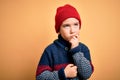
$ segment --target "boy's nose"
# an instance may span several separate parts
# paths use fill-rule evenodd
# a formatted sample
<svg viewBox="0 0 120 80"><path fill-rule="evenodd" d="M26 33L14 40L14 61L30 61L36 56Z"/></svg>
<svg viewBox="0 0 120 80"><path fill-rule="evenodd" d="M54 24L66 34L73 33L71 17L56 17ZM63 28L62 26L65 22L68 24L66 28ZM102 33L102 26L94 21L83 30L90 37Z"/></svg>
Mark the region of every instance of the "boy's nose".
<svg viewBox="0 0 120 80"><path fill-rule="evenodd" d="M75 32L75 30L72 26L70 29L70 32L71 34Z"/></svg>

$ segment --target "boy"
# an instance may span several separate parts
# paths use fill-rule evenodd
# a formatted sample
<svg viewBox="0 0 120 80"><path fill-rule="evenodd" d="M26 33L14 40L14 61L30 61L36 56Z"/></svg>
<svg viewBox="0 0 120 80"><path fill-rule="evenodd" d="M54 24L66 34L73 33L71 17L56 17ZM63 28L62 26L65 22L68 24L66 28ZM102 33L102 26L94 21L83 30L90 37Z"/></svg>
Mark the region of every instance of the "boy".
<svg viewBox="0 0 120 80"><path fill-rule="evenodd" d="M92 64L89 50L87 46L80 42L79 41L79 34L81 27L81 20L79 14L76 9L72 6L68 4L65 5L57 8L57 10L55 18L55 29L57 34L58 32L58 39L57 39L44 50L43 54L39 63L38 66L36 74L36 80L87 80L91 75L93 71L93 67Z"/></svg>

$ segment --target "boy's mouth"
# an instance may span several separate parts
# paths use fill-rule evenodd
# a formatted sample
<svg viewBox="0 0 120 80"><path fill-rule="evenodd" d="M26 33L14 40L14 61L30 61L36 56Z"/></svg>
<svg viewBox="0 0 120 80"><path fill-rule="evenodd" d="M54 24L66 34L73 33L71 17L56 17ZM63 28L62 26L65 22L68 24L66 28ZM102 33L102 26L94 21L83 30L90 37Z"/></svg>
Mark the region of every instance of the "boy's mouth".
<svg viewBox="0 0 120 80"><path fill-rule="evenodd" d="M78 38L78 34L74 34L74 35L69 36L72 37Z"/></svg>

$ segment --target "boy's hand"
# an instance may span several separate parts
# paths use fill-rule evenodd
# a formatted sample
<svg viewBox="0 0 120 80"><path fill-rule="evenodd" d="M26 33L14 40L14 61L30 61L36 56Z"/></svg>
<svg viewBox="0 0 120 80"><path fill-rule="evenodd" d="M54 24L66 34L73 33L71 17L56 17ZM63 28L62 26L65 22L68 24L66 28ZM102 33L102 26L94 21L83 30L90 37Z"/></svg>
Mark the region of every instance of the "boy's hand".
<svg viewBox="0 0 120 80"><path fill-rule="evenodd" d="M71 43L71 49L77 47L79 44L79 38L78 40L79 35L74 35L70 37L72 38L68 41Z"/></svg>
<svg viewBox="0 0 120 80"><path fill-rule="evenodd" d="M77 76L77 66L74 66L74 64L68 64L64 70L65 74L66 77L69 78L73 78Z"/></svg>

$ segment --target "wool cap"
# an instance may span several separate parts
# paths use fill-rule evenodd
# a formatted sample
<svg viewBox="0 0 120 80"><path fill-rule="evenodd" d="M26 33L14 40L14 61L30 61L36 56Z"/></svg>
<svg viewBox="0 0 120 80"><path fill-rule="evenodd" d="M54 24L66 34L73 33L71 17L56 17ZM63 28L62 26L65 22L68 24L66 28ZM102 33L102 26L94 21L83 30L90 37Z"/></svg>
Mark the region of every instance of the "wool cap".
<svg viewBox="0 0 120 80"><path fill-rule="evenodd" d="M61 25L64 20L68 18L75 18L79 20L80 25L81 27L81 21L80 16L76 9L74 9L76 8L70 5L71 4L66 4L66 5L58 7L56 11L55 20L55 27L56 33L58 33Z"/></svg>

